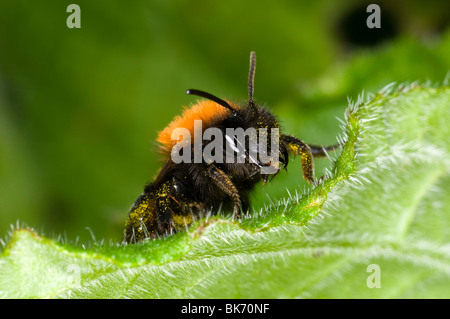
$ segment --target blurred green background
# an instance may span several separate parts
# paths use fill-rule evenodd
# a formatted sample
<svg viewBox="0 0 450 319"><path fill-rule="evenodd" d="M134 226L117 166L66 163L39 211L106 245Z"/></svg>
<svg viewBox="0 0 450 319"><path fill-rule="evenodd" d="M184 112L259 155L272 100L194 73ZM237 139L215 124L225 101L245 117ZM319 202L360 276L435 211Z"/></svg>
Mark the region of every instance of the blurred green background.
<svg viewBox="0 0 450 319"><path fill-rule="evenodd" d="M348 96L355 99L361 91L375 92L391 82L420 81L442 82L450 69L449 1L378 1L381 11L381 29L368 29L366 25L368 1L261 1L257 2L229 1L72 1L50 0L35 2L19 0L2 0L0 4L0 237L4 237L12 224L18 221L51 236L61 235L69 241L91 239L90 229L97 239L120 241L128 209L147 183L153 178L161 164L156 153L155 137L183 107L194 102L196 98L184 95L187 88L197 88L240 103L247 98L248 55L252 49L257 53L255 92L257 102L268 106L279 118L286 132L314 144L334 144L340 129L336 117L343 118ZM253 207L257 209L287 195L286 189L303 191L306 185L302 180L299 162L292 161L288 174L282 173L270 184L257 188ZM81 7L81 30L66 27L67 7L72 2ZM328 160L317 160L317 175L322 174Z"/></svg>

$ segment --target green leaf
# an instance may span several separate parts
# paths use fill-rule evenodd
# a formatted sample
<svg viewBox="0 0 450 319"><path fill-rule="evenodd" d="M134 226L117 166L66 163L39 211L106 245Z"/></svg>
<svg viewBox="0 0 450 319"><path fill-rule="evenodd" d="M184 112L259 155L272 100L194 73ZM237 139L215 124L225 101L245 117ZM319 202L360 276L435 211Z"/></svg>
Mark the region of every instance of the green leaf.
<svg viewBox="0 0 450 319"><path fill-rule="evenodd" d="M12 298L304 298L450 298L450 175L450 127L450 88L446 86L436 88L413 85L395 87L391 85L377 94L359 98L347 108L341 140L346 144L335 154L321 184L300 194L291 189L288 196L272 206L237 221L225 216L216 216L201 220L184 232L165 238L134 245L95 245L85 248L45 238L28 229L17 229L0 256L0 297Z"/></svg>

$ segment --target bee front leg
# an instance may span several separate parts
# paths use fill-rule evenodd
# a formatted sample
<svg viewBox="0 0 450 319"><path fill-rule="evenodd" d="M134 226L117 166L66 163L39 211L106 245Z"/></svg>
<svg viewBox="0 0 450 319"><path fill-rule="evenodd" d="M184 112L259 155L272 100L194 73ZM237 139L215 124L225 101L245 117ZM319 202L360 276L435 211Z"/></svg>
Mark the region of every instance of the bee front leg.
<svg viewBox="0 0 450 319"><path fill-rule="evenodd" d="M324 147L325 146L314 145L308 144L309 147L313 156L316 157L326 157L328 156L327 152L336 150L338 148L343 145L338 144Z"/></svg>
<svg viewBox="0 0 450 319"><path fill-rule="evenodd" d="M125 226L123 237L123 243L133 243L138 242L150 237L154 237L155 233L154 232L153 226L155 223L155 199L153 195L154 194L144 193L137 199L130 210Z"/></svg>
<svg viewBox="0 0 450 319"><path fill-rule="evenodd" d="M283 135L281 138L289 152L295 155L301 155L301 160L302 170L304 179L308 181L309 183L316 184L314 177L314 166L312 153L310 147L306 143L301 140L294 137L290 136Z"/></svg>
<svg viewBox="0 0 450 319"><path fill-rule="evenodd" d="M216 165L210 164L207 170L207 174L211 179L217 187L218 186L226 195L230 196L233 201L233 210L235 218L239 218L240 216L239 212L241 204L240 197L238 191L235 186L231 180L226 174L225 172L215 166Z"/></svg>

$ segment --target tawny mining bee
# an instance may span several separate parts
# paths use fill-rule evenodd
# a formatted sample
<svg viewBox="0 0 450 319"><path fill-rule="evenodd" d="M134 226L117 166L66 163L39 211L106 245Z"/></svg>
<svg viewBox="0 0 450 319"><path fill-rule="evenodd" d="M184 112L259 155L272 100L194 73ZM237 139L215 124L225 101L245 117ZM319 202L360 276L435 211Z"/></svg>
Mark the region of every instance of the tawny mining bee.
<svg viewBox="0 0 450 319"><path fill-rule="evenodd" d="M208 93L197 90L188 90L187 94L200 96L204 98L175 118L157 137L165 163L154 181L145 186L143 194L139 196L131 208L125 227L123 241L130 243L168 235L184 229L196 219L217 212L221 209L232 211L237 219L242 212L247 212L249 207L249 193L260 180L266 182L274 177L280 170L280 163L285 169L289 161L289 154L300 156L304 180L315 184L313 164L313 156L326 156L326 152L334 150L338 145L325 147L307 144L298 138L280 133L277 119L267 110L255 104L253 99L256 56L251 51L248 84L249 101L244 105L238 105L218 98Z"/></svg>

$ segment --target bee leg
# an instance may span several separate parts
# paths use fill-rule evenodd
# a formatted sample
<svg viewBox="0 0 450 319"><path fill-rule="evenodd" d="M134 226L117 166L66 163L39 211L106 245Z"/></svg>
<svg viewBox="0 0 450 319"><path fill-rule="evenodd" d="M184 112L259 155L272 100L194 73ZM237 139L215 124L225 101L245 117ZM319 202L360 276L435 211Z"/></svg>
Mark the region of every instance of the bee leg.
<svg viewBox="0 0 450 319"><path fill-rule="evenodd" d="M332 151L333 151L341 146L340 144L333 145L324 147L325 146L314 145L308 144L309 147L313 156L316 157L328 157L327 152Z"/></svg>
<svg viewBox="0 0 450 319"><path fill-rule="evenodd" d="M294 137L288 136L283 135L281 138L283 143L284 143L289 152L295 155L301 155L301 160L302 170L304 179L308 181L309 183L316 184L314 177L314 166L312 153L310 147L306 143L301 140Z"/></svg>
<svg viewBox="0 0 450 319"><path fill-rule="evenodd" d="M239 212L241 204L240 197L238 191L235 186L225 172L213 165L210 165L207 171L207 174L218 187L229 196L233 199L233 210L235 218L239 218L240 216Z"/></svg>
<svg viewBox="0 0 450 319"><path fill-rule="evenodd" d="M126 221L123 238L123 243L133 243L141 241L145 239L154 235L153 230L148 228L148 227L154 223L155 214L154 211L154 198L153 194L144 193L137 199L130 210L129 215Z"/></svg>

